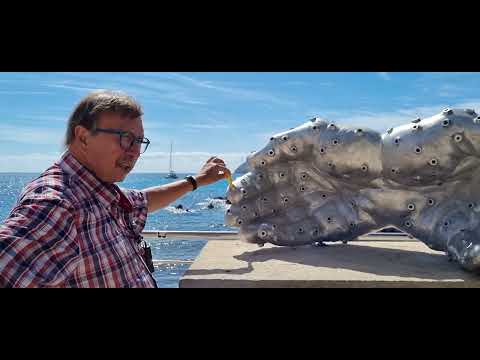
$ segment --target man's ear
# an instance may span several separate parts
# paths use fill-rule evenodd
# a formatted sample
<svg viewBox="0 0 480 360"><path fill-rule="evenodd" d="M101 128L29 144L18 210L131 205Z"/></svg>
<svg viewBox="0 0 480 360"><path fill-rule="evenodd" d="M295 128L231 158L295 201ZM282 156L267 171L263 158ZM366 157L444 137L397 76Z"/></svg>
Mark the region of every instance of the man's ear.
<svg viewBox="0 0 480 360"><path fill-rule="evenodd" d="M78 139L81 146L84 147L88 146L88 143L91 135L89 130L88 130L84 127L80 125L77 125L75 128L74 132L75 134L75 138Z"/></svg>

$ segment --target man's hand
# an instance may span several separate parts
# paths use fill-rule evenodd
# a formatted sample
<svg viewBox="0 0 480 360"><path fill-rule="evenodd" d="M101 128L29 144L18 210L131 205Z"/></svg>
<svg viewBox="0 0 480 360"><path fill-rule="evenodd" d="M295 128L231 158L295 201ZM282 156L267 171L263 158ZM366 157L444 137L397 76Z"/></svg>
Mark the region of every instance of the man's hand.
<svg viewBox="0 0 480 360"><path fill-rule="evenodd" d="M225 163L222 159L215 157L211 157L203 166L199 172L195 177L196 180L199 186L209 185L210 184L226 178L231 175L230 170L226 167Z"/></svg>
<svg viewBox="0 0 480 360"><path fill-rule="evenodd" d="M149 214L170 204L177 199L192 190L192 186L187 180L180 180L175 182L155 187L144 189L147 195L148 208ZM205 163L197 175L195 176L198 186L202 186L210 184L232 175L230 171L225 165L224 161L216 157L212 157Z"/></svg>

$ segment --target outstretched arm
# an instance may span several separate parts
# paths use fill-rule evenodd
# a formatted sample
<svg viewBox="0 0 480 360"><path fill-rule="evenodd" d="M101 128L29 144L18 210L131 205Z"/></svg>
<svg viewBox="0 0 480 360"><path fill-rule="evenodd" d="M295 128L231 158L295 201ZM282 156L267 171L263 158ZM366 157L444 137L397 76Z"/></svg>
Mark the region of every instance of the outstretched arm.
<svg viewBox="0 0 480 360"><path fill-rule="evenodd" d="M165 207L188 192L192 190L192 184L186 180L181 180L168 184L150 188L143 190L147 193L148 207L148 212L151 213ZM211 184L227 177L231 175L223 160L216 157L212 157L205 163L197 175L194 177L199 187Z"/></svg>

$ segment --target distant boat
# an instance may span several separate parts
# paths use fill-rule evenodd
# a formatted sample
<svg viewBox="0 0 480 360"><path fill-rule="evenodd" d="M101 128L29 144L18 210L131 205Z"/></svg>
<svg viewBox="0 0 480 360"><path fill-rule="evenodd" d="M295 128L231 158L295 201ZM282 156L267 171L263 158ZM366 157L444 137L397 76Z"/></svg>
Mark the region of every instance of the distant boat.
<svg viewBox="0 0 480 360"><path fill-rule="evenodd" d="M171 143L170 158L169 168L169 172L166 176L165 178L170 179L177 179L178 177L174 170L173 169L173 164L172 160L173 152L173 143Z"/></svg>

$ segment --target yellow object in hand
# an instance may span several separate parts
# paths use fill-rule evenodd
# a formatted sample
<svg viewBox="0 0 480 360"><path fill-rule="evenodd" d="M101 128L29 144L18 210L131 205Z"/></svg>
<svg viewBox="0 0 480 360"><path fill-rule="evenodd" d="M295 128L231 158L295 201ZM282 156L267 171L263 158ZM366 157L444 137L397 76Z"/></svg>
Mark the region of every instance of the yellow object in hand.
<svg viewBox="0 0 480 360"><path fill-rule="evenodd" d="M232 177L230 175L226 177L226 179L229 185L232 189L235 189L236 188L234 184L233 183Z"/></svg>

